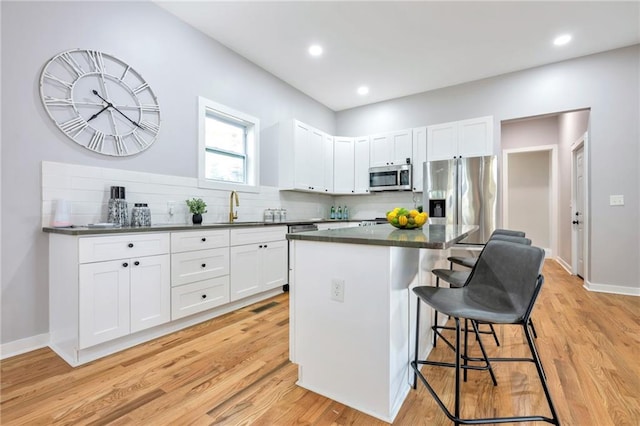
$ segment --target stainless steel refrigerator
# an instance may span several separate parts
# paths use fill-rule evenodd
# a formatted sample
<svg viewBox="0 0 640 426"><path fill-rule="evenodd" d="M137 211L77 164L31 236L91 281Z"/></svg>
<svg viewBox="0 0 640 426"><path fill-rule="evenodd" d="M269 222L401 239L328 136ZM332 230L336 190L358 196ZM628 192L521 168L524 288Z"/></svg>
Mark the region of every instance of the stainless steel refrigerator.
<svg viewBox="0 0 640 426"><path fill-rule="evenodd" d="M497 222L497 160L495 156L457 158L450 160L431 161L424 163L423 209L429 213L429 224L443 224L478 225L480 229L459 243L464 244L482 244L486 242L491 234L495 230Z"/></svg>

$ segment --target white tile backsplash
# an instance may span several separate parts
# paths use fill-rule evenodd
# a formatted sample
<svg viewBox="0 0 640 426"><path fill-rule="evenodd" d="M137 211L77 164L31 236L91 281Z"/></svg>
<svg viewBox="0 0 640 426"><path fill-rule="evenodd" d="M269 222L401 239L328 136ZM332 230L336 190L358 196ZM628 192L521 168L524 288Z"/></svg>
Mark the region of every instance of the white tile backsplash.
<svg viewBox="0 0 640 426"><path fill-rule="evenodd" d="M196 197L202 198L207 204L208 212L203 215L204 223L224 222L228 220L230 191L198 188L196 178L173 176L44 161L42 165L42 226L49 226L54 216L57 200L69 200L71 204L71 222L78 226L106 221L110 186L126 186L126 199L130 208L136 203L148 203L152 214L152 223L157 224L169 223L182 224L190 223L192 219L184 200ZM286 208L289 219L302 219L327 217L331 205L335 203L334 197L329 195L280 191L274 187L261 187L259 193L239 193L240 207L234 207L241 221L262 221L265 208ZM168 203L175 202L174 215L168 215Z"/></svg>

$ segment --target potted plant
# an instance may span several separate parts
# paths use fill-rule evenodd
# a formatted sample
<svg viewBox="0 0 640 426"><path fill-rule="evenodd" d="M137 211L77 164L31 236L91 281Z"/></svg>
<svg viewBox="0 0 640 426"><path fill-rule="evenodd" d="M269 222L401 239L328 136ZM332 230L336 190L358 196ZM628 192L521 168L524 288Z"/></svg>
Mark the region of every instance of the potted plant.
<svg viewBox="0 0 640 426"><path fill-rule="evenodd" d="M202 224L202 214L207 212L206 207L206 203L200 198L193 198L190 200L186 200L186 204L188 205L189 209L192 214L192 220L193 224Z"/></svg>

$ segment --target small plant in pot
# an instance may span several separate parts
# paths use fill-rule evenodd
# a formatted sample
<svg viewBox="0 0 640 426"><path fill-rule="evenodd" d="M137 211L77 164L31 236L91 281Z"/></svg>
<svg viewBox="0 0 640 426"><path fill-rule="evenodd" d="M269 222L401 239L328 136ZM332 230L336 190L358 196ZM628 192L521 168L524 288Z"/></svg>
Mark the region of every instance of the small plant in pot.
<svg viewBox="0 0 640 426"><path fill-rule="evenodd" d="M192 220L193 224L202 224L202 214L207 212L206 207L206 203L200 198L193 198L190 200L186 200L186 204L188 205L189 209L192 214Z"/></svg>

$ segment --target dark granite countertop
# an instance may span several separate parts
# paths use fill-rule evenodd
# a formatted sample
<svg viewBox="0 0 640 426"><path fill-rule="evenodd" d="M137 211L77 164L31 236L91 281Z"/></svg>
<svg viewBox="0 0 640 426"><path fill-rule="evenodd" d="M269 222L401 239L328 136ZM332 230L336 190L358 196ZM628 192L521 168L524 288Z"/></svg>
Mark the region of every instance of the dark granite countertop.
<svg viewBox="0 0 640 426"><path fill-rule="evenodd" d="M149 227L130 227L108 228L91 228L82 226L61 228L51 227L43 227L42 232L70 235L97 235L110 234L133 233L159 232L174 231L207 230L244 227L284 226L317 223L356 222L362 222L358 219L342 220L336 220L311 218L307 219L290 220L283 222L245 222L239 221L232 223L214 223L198 225L186 224L169 224L153 225Z"/></svg>
<svg viewBox="0 0 640 426"><path fill-rule="evenodd" d="M291 234L287 234L287 239L294 240L371 245L434 249L447 249L477 230L479 226L471 225L426 225L421 229L404 230L395 228L389 224L380 224L379 225L334 229L336 230L313 231Z"/></svg>

